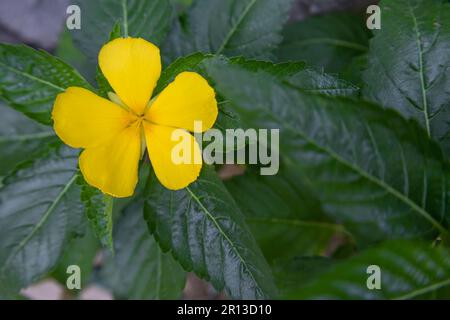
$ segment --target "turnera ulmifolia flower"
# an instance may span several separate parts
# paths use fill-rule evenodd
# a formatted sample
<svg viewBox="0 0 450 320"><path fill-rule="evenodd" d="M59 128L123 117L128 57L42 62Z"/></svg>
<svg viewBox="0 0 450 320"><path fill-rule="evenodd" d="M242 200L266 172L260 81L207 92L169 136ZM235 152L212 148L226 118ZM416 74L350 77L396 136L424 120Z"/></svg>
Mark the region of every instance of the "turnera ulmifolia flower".
<svg viewBox="0 0 450 320"><path fill-rule="evenodd" d="M159 48L142 38L117 38L101 47L98 59L100 68L114 91L109 94L110 100L101 97L86 89L78 87L69 87L65 92L58 95L55 101L52 114L55 132L66 144L74 148L83 148L79 161L80 169L85 179L89 184L114 197L127 197L132 195L137 184L139 159L146 147L154 171L158 179L166 188L174 190L182 189L197 179L203 162L193 160L201 157L201 149L191 133L199 129L193 123L200 120L202 133L212 127L217 117L218 111L214 90L202 76L193 72L182 72L157 96L152 99L152 94L161 73L161 61ZM192 161L174 162L171 155L173 149L177 142L172 140L173 130L180 130L185 141L189 141L192 148L190 155Z"/></svg>

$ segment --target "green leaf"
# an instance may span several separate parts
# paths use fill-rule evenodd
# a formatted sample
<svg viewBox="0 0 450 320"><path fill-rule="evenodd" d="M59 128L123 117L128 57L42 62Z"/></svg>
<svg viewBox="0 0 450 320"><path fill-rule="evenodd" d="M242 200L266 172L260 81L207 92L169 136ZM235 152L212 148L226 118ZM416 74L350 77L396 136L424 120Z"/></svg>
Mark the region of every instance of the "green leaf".
<svg viewBox="0 0 450 320"><path fill-rule="evenodd" d="M0 44L0 73L2 76L0 79L0 95L8 105L25 114L31 118L44 124L51 124L51 112L53 104L57 94L63 92L68 86L76 86L90 88L89 84L85 81L77 71L59 59L41 50L36 50L24 45L16 45Z"/></svg>
<svg viewBox="0 0 450 320"><path fill-rule="evenodd" d="M120 37L121 37L122 33L121 25L120 23L116 23L113 27L109 35L109 41L111 41Z"/></svg>
<svg viewBox="0 0 450 320"><path fill-rule="evenodd" d="M85 205L86 209L86 215L90 222L94 233L100 241L102 245L113 251L113 238L112 234L113 228L112 213L113 205L113 199L111 196L105 195L98 189L87 184L81 176L80 177L79 183L82 189L81 198Z"/></svg>
<svg viewBox="0 0 450 320"><path fill-rule="evenodd" d="M187 188L177 191L171 191L163 187L155 178L149 180L144 212L149 228L164 251L170 250L174 256L187 271L193 271L199 276L211 282L217 290L225 289L227 295L235 299L257 299L273 297L276 291L270 270L261 252L246 225L243 216L236 204L212 169L205 166L199 178Z"/></svg>
<svg viewBox="0 0 450 320"><path fill-rule="evenodd" d="M320 276L323 273L335 265L337 261L333 259L315 255L304 255L291 258L285 258L276 260L273 265L273 272L280 291L280 295L283 299L290 294L297 292Z"/></svg>
<svg viewBox="0 0 450 320"><path fill-rule="evenodd" d="M395 109L408 118L416 119L426 130L429 135L440 142L447 154L450 152L450 54L450 9L449 1L433 0L399 0L391 1L381 1L382 21L382 27L371 41L368 68L364 74L364 78L366 85L365 96L380 103L385 107Z"/></svg>
<svg viewBox="0 0 450 320"><path fill-rule="evenodd" d="M362 17L346 13L333 13L322 16L308 18L306 20L288 24L283 31L283 40L276 53L277 57L279 61L299 60L304 60L310 65L323 69L327 72L337 73L343 71L353 58L368 51L368 31L365 25L365 21Z"/></svg>
<svg viewBox="0 0 450 320"><path fill-rule="evenodd" d="M275 64L270 62L265 61L249 60L241 57L231 59L229 63L236 64L249 71L256 72L266 72L276 77L288 86L296 88L305 92L323 94L333 96L355 96L359 95L359 88L345 81L320 71L309 68L302 62L288 62Z"/></svg>
<svg viewBox="0 0 450 320"><path fill-rule="evenodd" d="M188 8L192 5L193 0L170 0L171 2L175 7L176 11L178 14L182 13Z"/></svg>
<svg viewBox="0 0 450 320"><path fill-rule="evenodd" d="M118 21L120 24L123 37L140 37L150 41L156 45L160 45L165 37L172 20L172 7L169 1L165 0L101 0L97 1L83 0L78 0L74 2L80 6L82 19L81 20L82 25L80 30L76 30L73 34L75 42L86 55L93 61L97 61L97 56L100 49L103 44L108 41L110 32Z"/></svg>
<svg viewBox="0 0 450 320"><path fill-rule="evenodd" d="M268 57L281 40L280 32L287 19L293 0L197 0L187 13L183 20L177 22L171 32L163 49L163 55L169 63L179 57L197 52L223 54L229 56L243 55L247 57Z"/></svg>
<svg viewBox="0 0 450 320"><path fill-rule="evenodd" d="M111 288L115 297L125 299L180 299L186 280L186 274L178 263L168 254L162 252L157 243L149 233L142 215L143 209L143 200L138 198L134 203L128 206L117 222L114 234L115 243L115 255L107 258L101 275L107 286Z"/></svg>
<svg viewBox="0 0 450 320"><path fill-rule="evenodd" d="M53 147L36 159L19 167L15 173L9 176L3 181L4 185L0 190L0 292L15 292L37 280L52 269L62 255L66 244L74 236L82 231L82 218L84 207L80 199L80 188L76 181L78 174L77 166L78 158L77 152L64 147Z"/></svg>
<svg viewBox="0 0 450 320"><path fill-rule="evenodd" d="M297 282L297 289L293 285L286 294L284 298L297 299L404 299L425 298L431 293L448 288L450 284L450 251L446 248L436 248L420 243L402 241L385 243L339 263L335 263L332 268L322 268L322 272L316 273L312 276L313 280L308 284L302 287L302 282ZM366 285L370 275L366 269L372 265L380 266L381 276L381 289L369 290ZM300 269L297 274L303 280L304 272ZM295 273L291 275L291 279L295 279Z"/></svg>
<svg viewBox="0 0 450 320"><path fill-rule="evenodd" d="M20 163L31 159L43 147L56 140L54 133L52 130L31 120L20 113L4 105L0 101L0 112L1 116L0 121L0 176L4 176L16 167Z"/></svg>
<svg viewBox="0 0 450 320"><path fill-rule="evenodd" d="M64 29L61 33L59 37L57 46L55 50L55 55L62 60L73 67L87 80L91 83L95 76L95 68L92 64L82 52L75 46L72 35L72 30Z"/></svg>
<svg viewBox="0 0 450 320"><path fill-rule="evenodd" d="M88 224L86 220L83 224L84 228L84 233L82 236L72 239L65 247L62 257L60 258L56 267L51 274L51 276L64 286L66 286L66 282L70 274L67 273L67 268L72 265L75 265L79 267L81 276L80 281L82 290L90 282L92 273L94 268L94 260L97 253L100 248L99 243Z"/></svg>
<svg viewBox="0 0 450 320"><path fill-rule="evenodd" d="M354 84L361 88L364 87L363 79L363 72L367 69L368 61L368 54L363 54L352 59L352 60L347 66L340 74L341 78Z"/></svg>
<svg viewBox="0 0 450 320"><path fill-rule="evenodd" d="M360 89L352 84L346 81L325 73L311 69L306 69L289 77L283 81L287 85L307 93L321 94L331 96L351 96L358 97Z"/></svg>
<svg viewBox="0 0 450 320"><path fill-rule="evenodd" d="M230 58L230 62L241 66L247 70L254 72L263 71L271 74L276 77L281 79L285 79L298 73L306 69L306 63L301 61L291 62L287 62L275 64L268 61L249 59L241 57Z"/></svg>
<svg viewBox="0 0 450 320"><path fill-rule="evenodd" d="M284 175L303 175L311 188L323 204L324 211L335 221L342 223L363 243L370 243L389 238L434 238L439 234L448 235L449 216L447 190L447 175L442 153L437 145L428 139L421 128L413 122L406 121L396 113L366 102L340 97L307 94L293 88L285 86L267 74L249 72L219 59L209 61L205 66L209 76L216 84L215 89L229 101L245 127L280 129L280 141L279 154Z"/></svg>
<svg viewBox="0 0 450 320"><path fill-rule="evenodd" d="M270 262L276 259L284 258L296 255L317 255L324 254L333 235L345 232L341 226L329 222L325 217L318 200L309 191L308 187L302 184L302 178L298 176L284 176L281 172L275 176L262 176L255 170L247 169L244 175L235 177L225 182L227 188L245 215L247 221L266 258Z"/></svg>

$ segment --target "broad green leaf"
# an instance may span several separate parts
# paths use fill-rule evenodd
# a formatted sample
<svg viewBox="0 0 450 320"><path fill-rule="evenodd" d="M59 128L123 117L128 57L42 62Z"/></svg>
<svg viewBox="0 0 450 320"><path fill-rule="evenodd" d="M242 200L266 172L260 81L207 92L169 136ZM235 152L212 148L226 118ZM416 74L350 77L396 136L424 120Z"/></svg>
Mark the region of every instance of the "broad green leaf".
<svg viewBox="0 0 450 320"><path fill-rule="evenodd" d="M353 58L344 70L340 73L340 77L356 85L361 88L364 87L363 76L364 71L367 69L368 61L368 54L364 54Z"/></svg>
<svg viewBox="0 0 450 320"><path fill-rule="evenodd" d="M187 188L177 191L171 191L165 188L157 181L155 176L149 180L145 205L145 215L149 228L164 251L171 251L173 255L187 271L193 271L199 276L211 282L218 291L224 289L228 296L235 299L259 299L273 297L276 293L270 270L261 252L246 225L242 214L233 199L215 173L213 169L205 166L199 178Z"/></svg>
<svg viewBox="0 0 450 320"><path fill-rule="evenodd" d="M406 117L416 119L426 130L429 136L440 142L447 154L450 152L450 26L450 2L442 0L383 0L381 4L382 18L382 29L375 32L375 37L371 41L368 68L364 74L364 78L366 85L365 96L372 100L376 101L385 107L397 110Z"/></svg>
<svg viewBox="0 0 450 320"><path fill-rule="evenodd" d="M356 256L341 262L335 262L332 268L324 266L321 272L317 272L312 275L310 283L302 286L302 282L298 281L296 289L292 280L288 291L284 297L292 299L412 299L416 298L420 299L427 298L434 292L444 290L450 286L450 252L448 248L432 248L429 244L401 241L385 243L377 247L367 250ZM367 268L372 265L379 266L381 273L381 289L369 290L367 284L369 275ZM298 269L297 274L301 280L305 277L304 270ZM295 273L290 275L291 280L295 279Z"/></svg>
<svg viewBox="0 0 450 320"><path fill-rule="evenodd" d="M46 146L53 141L57 141L54 133L50 128L36 123L18 112L0 103L0 176L4 176L17 166L21 162L31 159L40 149Z"/></svg>
<svg viewBox="0 0 450 320"><path fill-rule="evenodd" d="M15 292L37 280L51 270L62 255L65 245L74 235L79 234L82 229L84 206L80 199L80 187L76 182L78 175L77 166L78 158L77 153L64 147L53 147L34 160L22 165L12 174L3 181L4 185L0 190L0 292Z"/></svg>
<svg viewBox="0 0 450 320"><path fill-rule="evenodd" d="M306 65L303 61L287 62L275 64L268 61L249 59L242 57L237 57L229 59L231 63L239 65L248 70L254 72L263 71L271 74L281 79L285 79L298 73L306 69Z"/></svg>
<svg viewBox="0 0 450 320"><path fill-rule="evenodd" d="M78 0L74 2L79 5L81 10L81 29L74 31L73 35L75 42L80 48L92 61L96 62L99 50L104 43L108 41L110 32L118 21L120 24L123 37L140 37L152 42L156 45L160 45L165 37L172 21L172 7L169 1L165 0L100 0L96 1L86 0Z"/></svg>
<svg viewBox="0 0 450 320"><path fill-rule="evenodd" d="M296 255L317 255L324 254L333 235L345 232L341 226L331 223L325 218L319 203L313 194L309 193L308 187L302 183L302 178L298 176L285 176L281 173L275 176L260 176L257 170L247 169L244 175L235 177L225 182L227 188L245 215L247 223L259 244L266 258L270 263L275 259L285 258Z"/></svg>
<svg viewBox="0 0 450 320"><path fill-rule="evenodd" d="M301 255L296 257L278 259L274 262L272 267L274 276L282 298L286 298L287 295L297 292L320 276L323 273L335 265L337 260L321 256L313 255Z"/></svg>
<svg viewBox="0 0 450 320"><path fill-rule="evenodd" d="M232 56L242 55L248 57L268 57L281 40L280 31L287 20L293 0L197 0L181 21L177 21L168 37L166 44L163 48L163 55L169 63L177 58L197 52L221 54Z"/></svg>
<svg viewBox="0 0 450 320"><path fill-rule="evenodd" d="M92 84L95 76L95 68L92 63L80 50L74 43L72 35L73 30L64 29L61 33L59 37L57 46L55 50L55 55L62 60L73 67L87 80Z"/></svg>
<svg viewBox="0 0 450 320"><path fill-rule="evenodd" d="M171 0L171 1L173 4L175 16L179 18L179 19L183 19L183 17L186 13L186 12L192 4L192 2L195 0Z"/></svg>
<svg viewBox="0 0 450 320"><path fill-rule="evenodd" d="M303 91L306 92L322 94L333 96L357 96L359 93L359 88L345 81L320 71L309 68L302 62L288 62L275 64L270 62L244 59L245 58L238 58L230 59L230 63L239 65L245 69L254 72L266 72L278 78L285 84Z"/></svg>
<svg viewBox="0 0 450 320"><path fill-rule="evenodd" d="M365 53L368 49L368 31L365 25L365 21L362 17L346 13L333 13L322 16L311 17L303 21L296 22L286 25L283 31L283 40L276 53L277 57L279 61L299 60L304 60L307 64L315 67L322 68L327 72L337 73L343 71L345 68L355 56Z"/></svg>
<svg viewBox="0 0 450 320"><path fill-rule="evenodd" d="M285 79L283 83L304 92L310 93L321 94L331 96L351 96L358 97L360 89L347 81L337 78L334 76L312 69L305 69Z"/></svg>
<svg viewBox="0 0 450 320"><path fill-rule="evenodd" d="M179 14L183 13L184 11L192 5L193 0L170 0L173 5L174 5L177 12Z"/></svg>
<svg viewBox="0 0 450 320"><path fill-rule="evenodd" d="M90 282L94 267L94 263L95 257L100 247L99 243L87 222L83 222L84 230L84 234L81 236L73 239L65 246L63 255L59 260L55 270L50 274L65 287L68 278L71 274L67 272L68 266L75 265L79 267L81 276L80 281L82 290Z"/></svg>
<svg viewBox="0 0 450 320"><path fill-rule="evenodd" d="M142 215L143 209L143 199L138 199L125 209L123 214L116 223L114 235L115 255L107 258L101 275L107 286L111 288L115 297L125 299L180 299L186 280L186 273L170 254L162 252L154 238L149 233Z"/></svg>
<svg viewBox="0 0 450 320"><path fill-rule="evenodd" d="M102 245L113 251L113 238L112 234L113 228L113 197L104 194L98 189L87 184L81 176L79 183L82 189L81 198L84 203L86 208L85 212L87 217L91 224L94 233Z"/></svg>
<svg viewBox="0 0 450 320"><path fill-rule="evenodd" d="M0 73L2 76L0 79L0 95L8 105L25 114L31 118L45 124L51 124L51 112L53 104L57 94L63 92L68 86L90 87L77 71L59 59L41 50L37 50L23 45L16 45L0 44Z"/></svg>
<svg viewBox="0 0 450 320"><path fill-rule="evenodd" d="M252 73L218 59L205 65L209 77L214 80L216 90L227 99L246 127L257 128L280 129L280 139L279 154L284 175L303 175L311 188L323 204L324 211L335 221L343 223L348 230L364 243L376 242L388 238L434 238L439 234L448 235L449 216L447 190L447 175L442 153L437 145L427 138L425 132L416 124L405 120L395 112L383 109L373 104L348 98L306 94L293 88L285 86L268 74Z"/></svg>

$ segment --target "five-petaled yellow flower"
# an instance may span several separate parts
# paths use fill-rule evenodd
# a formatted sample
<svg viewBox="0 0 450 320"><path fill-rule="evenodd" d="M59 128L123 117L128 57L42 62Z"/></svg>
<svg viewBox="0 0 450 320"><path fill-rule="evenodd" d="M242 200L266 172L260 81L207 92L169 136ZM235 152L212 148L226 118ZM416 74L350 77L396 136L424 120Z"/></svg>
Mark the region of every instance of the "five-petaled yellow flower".
<svg viewBox="0 0 450 320"><path fill-rule="evenodd" d="M100 97L86 89L78 87L69 87L65 92L58 95L55 101L52 114L55 132L65 143L74 148L84 148L79 159L79 165L85 180L105 193L117 197L127 197L133 194L138 178L138 166L140 157L146 145L152 166L159 181L168 189L177 190L185 187L197 179L202 163L193 159L201 158L201 151L195 139L188 131L194 132L194 121L202 121L202 132L212 127L217 117L218 110L214 91L203 77L193 72L182 72L156 97L150 100L151 96L161 72L161 61L159 49L148 41L138 38L119 38L108 43L100 50L98 59L101 70L115 92L111 95L112 101ZM172 140L173 130L186 129L182 132L183 140L190 141L192 162L176 163L171 158L172 149L178 142Z"/></svg>

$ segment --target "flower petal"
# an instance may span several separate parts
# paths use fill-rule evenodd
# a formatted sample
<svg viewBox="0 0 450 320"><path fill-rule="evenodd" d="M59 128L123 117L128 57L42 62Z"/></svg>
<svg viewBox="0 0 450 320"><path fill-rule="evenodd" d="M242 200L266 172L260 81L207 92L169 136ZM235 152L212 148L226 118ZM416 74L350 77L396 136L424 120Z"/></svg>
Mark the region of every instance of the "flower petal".
<svg viewBox="0 0 450 320"><path fill-rule="evenodd" d="M145 108L148 103L161 72L161 61L159 48L151 43L141 38L118 38L104 45L100 51L99 56L99 65L103 73L116 93L125 104L132 109L139 115L143 114Z"/></svg>
<svg viewBox="0 0 450 320"><path fill-rule="evenodd" d="M100 97L86 89L78 87L69 87L65 92L58 95L55 101L52 112L52 117L54 121L54 129L57 135L67 144L75 148L84 148L97 146L109 140L127 127L131 120L131 114L119 106L106 99Z"/></svg>
<svg viewBox="0 0 450 320"><path fill-rule="evenodd" d="M148 152L155 173L162 185L171 190L178 190L184 188L197 179L202 166L201 152L198 144L192 135L184 130L151 124L144 122L144 129ZM186 159L185 163L177 163L177 159L172 156L173 152L181 149L190 152L184 154ZM172 138L178 138L174 142ZM176 155L181 154L177 152Z"/></svg>
<svg viewBox="0 0 450 320"><path fill-rule="evenodd" d="M82 173L85 179L89 184L98 188L104 193L117 197L127 197L133 195L138 178L138 166L140 155L140 127L135 123L120 133L107 145L85 149L80 156L79 165Z"/></svg>
<svg viewBox="0 0 450 320"><path fill-rule="evenodd" d="M167 86L155 100L146 114L145 118L154 123L161 125L187 129L192 132L198 131L203 132L211 128L216 120L218 112L217 103L214 90L203 77L196 73L192 72L182 72L176 77L174 81ZM202 130L194 130L194 121L202 121Z"/></svg>

